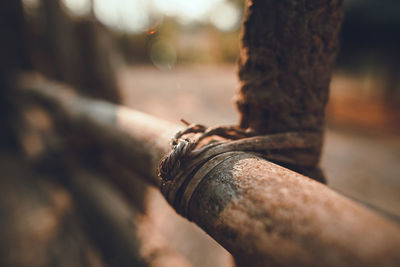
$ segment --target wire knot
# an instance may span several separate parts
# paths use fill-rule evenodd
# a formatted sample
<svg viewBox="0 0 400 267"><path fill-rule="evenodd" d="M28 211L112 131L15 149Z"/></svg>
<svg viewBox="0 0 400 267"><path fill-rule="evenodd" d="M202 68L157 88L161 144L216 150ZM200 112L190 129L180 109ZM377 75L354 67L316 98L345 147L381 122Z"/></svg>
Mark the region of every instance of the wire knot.
<svg viewBox="0 0 400 267"><path fill-rule="evenodd" d="M292 132L264 135L255 135L254 131L242 129L236 126L225 126L212 128L208 128L199 124L194 124L177 133L171 141L171 152L162 159L159 165L159 175L161 178L161 190L168 201L178 212L187 217L190 200L197 187L206 175L214 168L227 159L245 153L255 153L259 156L271 161L284 164L306 168L316 168L319 160L319 148L321 147L322 137L321 133L309 132ZM207 137L212 137L205 142Z"/></svg>
<svg viewBox="0 0 400 267"><path fill-rule="evenodd" d="M188 139L177 139L172 141L173 143L171 153L167 156L163 158L159 166L159 176L164 180L172 180L176 175L177 170L179 169L184 162L186 160L190 157L189 155L191 151L196 147L196 143L187 138Z"/></svg>
<svg viewBox="0 0 400 267"><path fill-rule="evenodd" d="M205 147L196 151L196 153L192 153L206 137L215 136L231 140L237 140L242 138L251 136L252 132L248 130L244 130L235 126L221 126L213 128L207 128L206 126L199 124L192 124L185 129L176 133L174 137L171 141L171 152L160 161L159 168L159 175L164 181L168 180L172 180L177 173L177 170L187 161L200 153L206 149L218 143L222 143L223 142L212 141ZM188 135L193 135L190 137L183 137ZM184 123L188 124L187 122L182 120Z"/></svg>

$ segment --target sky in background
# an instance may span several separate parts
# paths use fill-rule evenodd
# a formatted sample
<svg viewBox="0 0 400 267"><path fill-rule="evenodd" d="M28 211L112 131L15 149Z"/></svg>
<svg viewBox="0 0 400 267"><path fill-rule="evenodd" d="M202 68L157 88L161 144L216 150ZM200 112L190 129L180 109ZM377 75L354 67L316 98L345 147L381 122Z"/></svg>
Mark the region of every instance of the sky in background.
<svg viewBox="0 0 400 267"><path fill-rule="evenodd" d="M93 0L93 10L97 18L105 24L113 28L132 33L139 33L148 30L156 24L160 23L165 16L175 17L181 24L200 23L206 24L210 23L222 31L232 31L236 29L240 23L241 15L241 11L237 6L226 0L111 0ZM80 15L90 12L91 0L61 0L73 14Z"/></svg>

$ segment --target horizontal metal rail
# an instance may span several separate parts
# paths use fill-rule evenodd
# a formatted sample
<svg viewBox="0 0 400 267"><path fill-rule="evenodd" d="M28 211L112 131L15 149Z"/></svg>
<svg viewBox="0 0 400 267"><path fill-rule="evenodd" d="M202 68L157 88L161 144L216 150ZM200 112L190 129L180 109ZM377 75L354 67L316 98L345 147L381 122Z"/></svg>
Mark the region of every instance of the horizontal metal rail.
<svg viewBox="0 0 400 267"><path fill-rule="evenodd" d="M246 264L250 266L397 266L400 262L400 230L399 226L383 218L366 208L335 192L326 186L299 174L265 160L254 154L233 151L223 161L209 169L193 191L191 199L187 204L187 218L193 221L231 253L239 264ZM75 94L67 86L30 75L21 75L18 80L18 86L23 94L36 101L51 114L58 123L64 124L64 130L84 132L88 139L94 140L122 165L141 175L146 182L155 186L160 186L160 180L156 172L160 160L170 149L169 140L180 127L128 108L82 97Z"/></svg>

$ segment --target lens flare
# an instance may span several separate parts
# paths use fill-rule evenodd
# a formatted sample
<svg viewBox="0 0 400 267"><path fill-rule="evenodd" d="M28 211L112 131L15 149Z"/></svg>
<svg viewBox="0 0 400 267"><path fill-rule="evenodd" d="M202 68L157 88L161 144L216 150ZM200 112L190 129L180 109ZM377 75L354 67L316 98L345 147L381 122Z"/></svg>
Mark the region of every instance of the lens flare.
<svg viewBox="0 0 400 267"><path fill-rule="evenodd" d="M157 39L152 44L150 50L150 58L154 66L160 70L164 71L168 71L173 69L177 62L177 55L175 46L173 45L169 42L163 39Z"/></svg>

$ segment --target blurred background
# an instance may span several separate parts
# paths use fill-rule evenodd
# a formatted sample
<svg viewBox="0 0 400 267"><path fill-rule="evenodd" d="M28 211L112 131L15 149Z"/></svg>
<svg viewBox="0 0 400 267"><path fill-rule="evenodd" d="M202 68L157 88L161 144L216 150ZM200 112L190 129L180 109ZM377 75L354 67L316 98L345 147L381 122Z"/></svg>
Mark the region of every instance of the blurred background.
<svg viewBox="0 0 400 267"><path fill-rule="evenodd" d="M116 71L120 90L126 104L130 106L137 105L134 100L152 98L154 102L158 98L149 92L154 86L146 78L154 77L152 72L158 73L159 79L172 79L165 83L159 83L172 88L159 88L159 93L169 92L177 98L182 98L181 91L186 91L186 96L200 90L205 95L207 91L229 95L226 88L231 88L230 95L234 95L237 85L235 77L226 78L232 83L224 85L223 76L234 73L239 48L240 30L244 7L244 0L215 0L197 1L171 0L167 1L155 0L118 0L114 1L98 0L60 0L59 4L43 3L39 0L23 0L24 9L31 37L28 44L34 51L34 64L38 65L45 73L54 72L54 65L48 58L48 50L53 45L48 35L57 27L48 23L78 24L64 33L64 50L68 50L68 42L75 43L77 38L86 38L93 41L84 31L83 21L92 20L101 32L100 40L110 53L108 60ZM393 0L375 1L348 0L346 6L346 14L341 38L342 44L332 83L332 95L328 112L329 123L372 132L400 133L398 105L400 97L399 64L400 21L398 17L400 4ZM168 118L186 117L192 121L210 120L209 124L218 124L222 121L236 122L235 111L228 107L222 114L210 111L212 117L207 114L197 117L185 114L187 108L181 108L177 113L167 105L153 103L151 113ZM210 75L216 71L218 75L212 75L215 85L199 85L192 75L207 75L209 69ZM60 9L54 18L45 14L52 9ZM227 97L222 98L216 97L224 106ZM193 78L192 85L184 83ZM196 97L198 102L203 97ZM150 106L141 101L143 106ZM187 96L189 102L194 100ZM215 91L211 87L220 89Z"/></svg>
<svg viewBox="0 0 400 267"><path fill-rule="evenodd" d="M236 63L239 51L241 21L243 16L244 0L22 0L24 41L20 44L28 54L29 67L51 78L74 85L90 96L101 97L176 123L182 118L192 123L201 123L209 126L237 124L238 118L233 99L239 87ZM327 111L327 128L322 165L326 173L329 186L352 198L359 200L398 221L400 212L400 2L395 0L347 0L343 28L341 35L341 47L331 82L331 96ZM176 215L155 190L149 189L147 212L156 228L166 239L168 244L185 257L195 266L229 266L233 264L228 253L196 227ZM24 261L20 251L29 251L29 244L21 245L13 231L13 220L2 220L2 235L11 240L1 251L4 262L18 262L14 266L48 266L44 264L25 265L38 255L25 255L28 260ZM1 171L9 176L24 176L23 171L9 153L2 153ZM68 194L61 189L50 189L45 185L45 192L56 192L50 194L60 209L70 202ZM112 266L97 249L87 252L93 266L103 266L103 261ZM22 27L16 17L7 18L8 10L2 9L2 27ZM39 209L42 213L32 213L31 219L50 224L46 210ZM35 141L25 142L24 148L28 154L35 154ZM21 200L3 195L2 199L18 206ZM69 244L89 242L76 239L72 236ZM9 191L12 186L5 186L2 191ZM7 205L1 212L8 214ZM25 193L26 202L32 201ZM43 230L36 227L33 232ZM18 49L10 45L11 50Z"/></svg>

